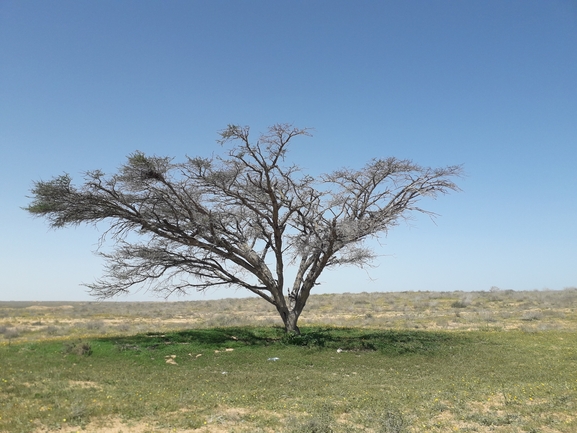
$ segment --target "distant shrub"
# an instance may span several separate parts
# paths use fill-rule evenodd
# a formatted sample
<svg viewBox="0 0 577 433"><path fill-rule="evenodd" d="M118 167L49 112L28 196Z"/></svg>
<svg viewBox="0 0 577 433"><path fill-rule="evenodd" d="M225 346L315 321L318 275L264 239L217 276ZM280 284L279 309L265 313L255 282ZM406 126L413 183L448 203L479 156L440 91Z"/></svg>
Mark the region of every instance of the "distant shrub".
<svg viewBox="0 0 577 433"><path fill-rule="evenodd" d="M461 300L460 300L453 302L451 305L452 308L465 308L469 305L467 303Z"/></svg>
<svg viewBox="0 0 577 433"><path fill-rule="evenodd" d="M206 323L206 326L211 327L221 327L240 326L242 323L242 318L237 317L236 315L228 314L218 314L209 318Z"/></svg>
<svg viewBox="0 0 577 433"><path fill-rule="evenodd" d="M11 328L13 329L7 329L4 333L4 338L9 340L9 342L13 339L20 337L20 332L15 328Z"/></svg>
<svg viewBox="0 0 577 433"><path fill-rule="evenodd" d="M530 312L526 312L521 318L521 320L525 321L529 321L540 320L542 317L542 313L539 311L528 311Z"/></svg>
<svg viewBox="0 0 577 433"><path fill-rule="evenodd" d="M354 304L357 305L368 305L372 304L368 301L364 300L358 300L354 301Z"/></svg>
<svg viewBox="0 0 577 433"><path fill-rule="evenodd" d="M93 320L91 321L90 321L85 324L86 329L91 330L98 330L104 327L105 323L101 320Z"/></svg>
<svg viewBox="0 0 577 433"><path fill-rule="evenodd" d="M126 323L121 323L116 326L116 330L117 330L121 332L125 332L129 331L131 327L130 324Z"/></svg>
<svg viewBox="0 0 577 433"><path fill-rule="evenodd" d="M49 335L56 335L58 332L58 327L51 325L45 329L45 332Z"/></svg>
<svg viewBox="0 0 577 433"><path fill-rule="evenodd" d="M484 310L480 312L479 311L479 316L483 321L488 322L496 322L496 320L492 311L488 310Z"/></svg>

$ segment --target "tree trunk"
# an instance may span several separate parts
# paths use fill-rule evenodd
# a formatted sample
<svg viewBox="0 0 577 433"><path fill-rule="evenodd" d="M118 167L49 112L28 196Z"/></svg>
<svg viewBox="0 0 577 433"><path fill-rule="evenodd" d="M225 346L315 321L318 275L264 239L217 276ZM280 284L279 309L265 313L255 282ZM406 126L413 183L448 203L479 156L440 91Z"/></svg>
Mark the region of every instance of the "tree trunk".
<svg viewBox="0 0 577 433"><path fill-rule="evenodd" d="M297 325L297 322L300 315L300 311L298 312L295 310L290 311L286 309L280 312L281 317L285 326L285 331L288 333L293 333L300 336L300 330Z"/></svg>

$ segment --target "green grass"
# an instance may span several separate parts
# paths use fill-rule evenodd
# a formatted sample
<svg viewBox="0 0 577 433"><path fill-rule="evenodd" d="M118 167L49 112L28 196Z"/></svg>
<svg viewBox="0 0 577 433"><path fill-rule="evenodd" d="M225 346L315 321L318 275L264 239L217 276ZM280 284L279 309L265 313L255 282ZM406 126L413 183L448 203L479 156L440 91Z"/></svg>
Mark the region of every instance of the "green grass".
<svg viewBox="0 0 577 433"><path fill-rule="evenodd" d="M194 430L244 432L422 432L474 431L519 432L576 432L577 425L577 333L552 330L537 332L506 331L435 332L431 331L304 327L301 337L286 337L278 327L238 327L188 330L129 336L11 344L0 347L0 431L19 433L73 426L94 431L98 423L114 419L143 426L139 432Z"/></svg>

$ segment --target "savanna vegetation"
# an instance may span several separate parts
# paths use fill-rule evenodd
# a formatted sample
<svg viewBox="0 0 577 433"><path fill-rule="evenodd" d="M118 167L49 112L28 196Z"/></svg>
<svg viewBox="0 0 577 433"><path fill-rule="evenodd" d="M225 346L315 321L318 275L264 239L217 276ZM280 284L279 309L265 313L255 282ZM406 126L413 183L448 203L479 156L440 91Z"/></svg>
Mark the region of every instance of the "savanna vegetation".
<svg viewBox="0 0 577 433"><path fill-rule="evenodd" d="M512 292L495 289L488 292L463 292L371 293L311 296L315 314L302 321L301 335L286 334L278 315L266 311L259 299L230 299L215 301L148 303L44 303L0 302L0 428L4 432L84 431L95 432L375 432L577 432L577 290Z"/></svg>

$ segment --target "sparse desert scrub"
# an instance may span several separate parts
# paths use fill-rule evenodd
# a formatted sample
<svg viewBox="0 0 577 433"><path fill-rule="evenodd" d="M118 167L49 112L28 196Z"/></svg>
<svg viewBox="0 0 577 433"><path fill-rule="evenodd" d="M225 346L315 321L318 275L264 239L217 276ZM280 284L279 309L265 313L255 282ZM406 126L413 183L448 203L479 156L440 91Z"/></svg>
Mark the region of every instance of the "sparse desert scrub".
<svg viewBox="0 0 577 433"><path fill-rule="evenodd" d="M305 313L300 320L304 325L363 326L378 328L458 329L471 330L492 327L496 329L527 329L537 324L543 328L566 330L577 330L577 289L570 288L560 291L522 291L496 290L484 292L417 292L321 294L310 297ZM88 335L99 336L105 331L109 334L195 328L211 326L280 325L278 315L268 304L257 298L245 298L209 301L173 302L0 302L0 310L6 319L0 322L0 334L13 327L25 330L11 341L36 341L46 338L62 338ZM34 325L41 322L42 326Z"/></svg>

